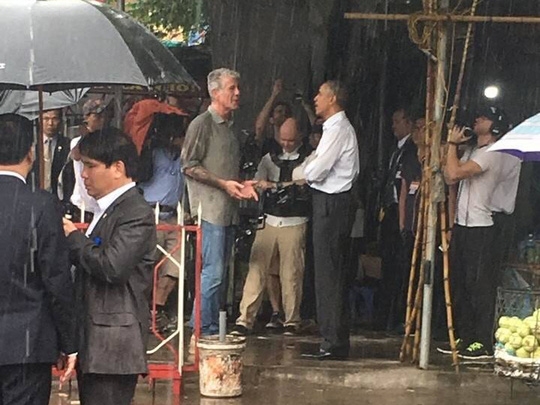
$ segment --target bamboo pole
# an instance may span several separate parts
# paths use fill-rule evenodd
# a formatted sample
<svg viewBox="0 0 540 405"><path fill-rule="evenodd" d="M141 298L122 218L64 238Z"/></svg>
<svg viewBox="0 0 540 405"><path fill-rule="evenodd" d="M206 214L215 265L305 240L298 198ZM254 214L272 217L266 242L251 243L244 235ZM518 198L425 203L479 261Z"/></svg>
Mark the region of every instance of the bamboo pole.
<svg viewBox="0 0 540 405"><path fill-rule="evenodd" d="M453 323L452 309L451 288L449 274L450 276L450 266L448 254L448 240L447 207L445 203L440 203L439 205L441 228L441 241L443 253L443 279L445 296L447 320L448 334L450 345L452 352L453 363L455 367L456 373L459 373L459 362L455 339ZM466 37L460 67L452 111L448 126L452 128L454 125L460 100L463 80L468 52L472 40L473 26L472 22L468 24ZM478 0L474 0L471 9L471 15L475 14L478 3Z"/></svg>
<svg viewBox="0 0 540 405"><path fill-rule="evenodd" d="M418 315L418 308L419 304L417 300L419 294L417 289L422 288L423 279L425 254L427 219L430 184L430 167L431 155L430 151L431 139L431 132L434 126L431 124L432 116L432 110L436 77L436 63L431 59L427 59L426 89L426 97L425 112L426 128L423 141L425 148L424 160L422 167L421 201L418 213L418 223L420 231L417 236L420 251L418 255L420 260L419 277L417 288L414 300L412 304L413 308L407 314L405 327L406 331L402 345L400 356L401 362L412 353L411 342L409 338L412 331L412 326L415 322ZM410 286L411 300L412 302L412 293L414 283ZM417 329L416 333L417 335L421 332ZM426 7L432 5L430 1ZM409 307L409 296L407 303Z"/></svg>
<svg viewBox="0 0 540 405"><path fill-rule="evenodd" d="M423 215L420 215L417 222L415 238L411 263L407 297L405 329L405 333L400 352L400 361L404 361L408 354L409 345L408 344L412 329L412 325L413 321L411 317L413 306L413 292L416 276L416 271L419 259L422 253L421 242L423 235ZM421 193L419 213L424 213L425 198L423 197L424 181L422 181L421 189Z"/></svg>
<svg viewBox="0 0 540 405"><path fill-rule="evenodd" d="M429 139L430 148L429 153L429 190L428 214L426 222L426 240L424 257L426 264L423 297L421 330L422 328L419 364L420 368L425 369L429 368L429 360L431 340L431 327L433 292L433 277L436 260L436 242L438 230L438 220L437 203L442 191L442 180L440 176L440 144L442 123L444 116L444 109L446 103L445 94L446 89L445 84L447 61L447 30L445 24L439 24L436 39L436 54L437 58L436 71L432 100L427 106L433 116L435 124L435 130L430 124ZM439 6L445 9L449 7L449 0L441 0Z"/></svg>
<svg viewBox="0 0 540 405"><path fill-rule="evenodd" d="M453 105L451 116L448 127L452 128L454 125L458 107L461 97L461 93L463 80L468 52L472 38L473 26L474 25L471 21L468 25L467 30L466 38L464 46L462 58L460 66L460 70L456 87L456 92ZM474 0L472 6L471 11L471 15L475 14L478 3L478 0Z"/></svg>
<svg viewBox="0 0 540 405"><path fill-rule="evenodd" d="M424 205L422 214L424 227L422 241L422 260L420 268L419 277L413 312L411 316L412 322L416 322L416 326L414 342L412 353L412 362L416 363L419 358L419 348L422 331L422 325L424 289L424 284L426 272L427 256L426 246L428 242L428 233L430 213L431 195L432 180L430 170L430 162L431 164L430 154L428 149L424 166L423 177L425 178Z"/></svg>
<svg viewBox="0 0 540 405"><path fill-rule="evenodd" d="M429 217L430 189L431 183L429 176L426 176L426 186L424 210L423 214L424 218L424 229L422 241L423 253L423 257L424 259L421 264L420 271L415 300L415 304L413 312L413 319L416 323L416 327L411 361L413 363L417 363L419 359L419 352L421 340L422 326L422 318L424 283L426 271L425 248L428 236L427 231L428 226L427 222Z"/></svg>
<svg viewBox="0 0 540 405"><path fill-rule="evenodd" d="M423 21L448 22L471 23L507 23L540 24L540 17L520 16L476 16L466 15L444 14L390 14L362 13L349 12L344 14L344 18L352 20L373 20L396 21L406 21L410 20Z"/></svg>
<svg viewBox="0 0 540 405"><path fill-rule="evenodd" d="M410 337L413 323L416 325L415 336L415 343L414 347L416 347L416 340L420 335L420 326L419 319L421 316L423 286L425 275L425 247L427 239L427 222L429 211L430 178L428 174L429 172L429 154L424 162L423 173L423 184L421 220L422 224L422 234L420 246L422 253L417 286L414 300L414 304L411 312L408 324L408 333L406 336ZM409 338L404 341L404 351L406 355L411 354L411 343ZM413 347L411 361L416 362L417 357Z"/></svg>
<svg viewBox="0 0 540 405"><path fill-rule="evenodd" d="M440 211L441 233L441 239L443 259L443 278L445 298L447 321L448 333L450 345L452 352L453 363L457 372L459 372L459 362L454 332L452 307L451 289L449 275L450 275L449 262L447 232L447 216L445 203L440 203L439 206Z"/></svg>

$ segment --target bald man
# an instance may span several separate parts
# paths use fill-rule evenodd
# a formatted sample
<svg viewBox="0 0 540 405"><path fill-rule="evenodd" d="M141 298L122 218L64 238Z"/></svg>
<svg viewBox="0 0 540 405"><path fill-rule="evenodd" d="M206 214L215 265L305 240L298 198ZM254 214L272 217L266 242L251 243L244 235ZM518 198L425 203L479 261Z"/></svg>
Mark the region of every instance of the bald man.
<svg viewBox="0 0 540 405"><path fill-rule="evenodd" d="M305 237L311 202L305 197L309 194L304 178L304 169L311 151L309 146L302 145L302 137L298 129L297 120L289 118L280 126L279 141L282 151L268 153L262 157L255 177L262 192L266 193L264 208L266 219L265 227L257 232L252 248L248 275L244 287L242 300L240 304L240 315L231 334L241 336L249 334L252 329L261 304L271 265L276 259L279 264L279 276L282 293L282 304L284 312L284 335L295 335L299 332L300 320L300 305L302 297L302 289L305 255Z"/></svg>

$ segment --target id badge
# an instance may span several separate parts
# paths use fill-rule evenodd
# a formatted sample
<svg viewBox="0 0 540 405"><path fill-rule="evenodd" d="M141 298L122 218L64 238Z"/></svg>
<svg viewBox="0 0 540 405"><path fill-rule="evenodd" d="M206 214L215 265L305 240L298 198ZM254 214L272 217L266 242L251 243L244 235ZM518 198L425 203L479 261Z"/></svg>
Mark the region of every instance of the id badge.
<svg viewBox="0 0 540 405"><path fill-rule="evenodd" d="M412 195L416 194L420 186L420 182L418 181L414 181L410 183L408 195Z"/></svg>

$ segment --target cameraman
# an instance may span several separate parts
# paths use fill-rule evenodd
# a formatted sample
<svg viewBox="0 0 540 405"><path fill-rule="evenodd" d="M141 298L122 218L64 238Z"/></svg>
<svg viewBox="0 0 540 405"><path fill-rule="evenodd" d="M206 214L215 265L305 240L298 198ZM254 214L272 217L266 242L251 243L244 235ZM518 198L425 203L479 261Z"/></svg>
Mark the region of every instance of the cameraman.
<svg viewBox="0 0 540 405"><path fill-rule="evenodd" d="M178 225L178 213L177 208L183 197L185 180L182 170L181 150L185 139L184 122L185 117L178 114L171 114L155 113L153 125L143 148L140 160L139 187L143 192L145 200L154 208L158 210L159 224L164 225ZM176 287L179 276L179 267L169 259L164 262L158 278L155 297L156 307L156 326L158 331L166 332L167 328L176 329L175 320L170 318L165 308L169 295ZM157 233L158 244L168 252L179 245L178 237L180 232L174 230L164 230ZM179 247L171 255L177 262L181 263L181 253ZM157 261L163 256L159 251Z"/></svg>
<svg viewBox="0 0 540 405"><path fill-rule="evenodd" d="M266 215L266 226L256 234L251 253L249 270L245 283L240 308L240 314L231 333L235 335L245 336L252 329L266 286L267 277L272 260L275 256L279 256L279 274L282 292L282 302L285 314L284 335L294 335L298 333L300 322L300 305L301 301L305 254L305 237L310 207L308 190L304 178L304 167L311 149L303 144L295 119L289 117L280 127L279 139L282 150L280 154L270 152L263 156L255 178L258 182L259 187L265 190L265 197L264 211Z"/></svg>
<svg viewBox="0 0 540 405"><path fill-rule="evenodd" d="M448 185L458 185L455 217L450 248L451 282L456 324L461 341L458 347L460 357L467 359L489 358L492 354L493 340L492 331L496 293L499 276L499 249L496 218L500 215L511 215L514 209L518 183L520 160L506 153L488 151L489 146L507 131L508 125L505 118L497 107L489 107L478 114L474 124L474 136L465 136L465 128L453 127L448 136L449 147L444 175ZM465 148L463 156L458 158L458 145L469 143ZM447 349L439 348L440 353L448 353ZM476 142L469 142L476 137Z"/></svg>

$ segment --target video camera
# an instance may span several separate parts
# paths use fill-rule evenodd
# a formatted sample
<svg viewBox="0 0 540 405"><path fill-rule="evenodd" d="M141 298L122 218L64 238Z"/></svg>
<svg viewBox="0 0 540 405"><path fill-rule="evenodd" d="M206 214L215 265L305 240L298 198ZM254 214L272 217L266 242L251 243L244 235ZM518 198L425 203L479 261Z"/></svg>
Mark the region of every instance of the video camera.
<svg viewBox="0 0 540 405"><path fill-rule="evenodd" d="M252 179L255 175L257 171L258 164L260 160L260 148L255 138L255 134L251 133L247 130L242 130L242 137L245 139L242 143L241 157L240 168L240 175L242 179Z"/></svg>
<svg viewBox="0 0 540 405"><path fill-rule="evenodd" d="M292 184L285 187L279 187L275 189L267 189L264 194L264 209L272 209L282 207L286 207L297 202L310 202L310 195L308 187L305 185Z"/></svg>

